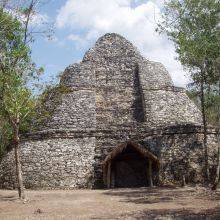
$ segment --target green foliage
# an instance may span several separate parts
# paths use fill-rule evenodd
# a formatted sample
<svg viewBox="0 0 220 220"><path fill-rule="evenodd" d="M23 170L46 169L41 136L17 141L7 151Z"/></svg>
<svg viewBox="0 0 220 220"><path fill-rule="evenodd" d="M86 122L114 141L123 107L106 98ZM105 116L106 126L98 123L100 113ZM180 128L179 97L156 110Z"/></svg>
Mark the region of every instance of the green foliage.
<svg viewBox="0 0 220 220"><path fill-rule="evenodd" d="M22 27L20 22L15 18L14 18L9 14L5 12L0 7L0 60L1 74L6 71L11 71L11 69L16 70L16 73L21 75L24 74L24 69L26 68L26 64L30 61L29 54L30 51L28 47L24 44L23 40L24 36L24 31Z"/></svg>
<svg viewBox="0 0 220 220"><path fill-rule="evenodd" d="M218 108L220 105L220 97L218 94L217 89L216 87L216 91L209 92L211 93L209 94L205 94L205 98L206 102L205 101L207 119L209 124L216 126L220 126L219 121ZM196 104L199 109L201 105L198 91L191 89L187 91L187 94L192 101Z"/></svg>
<svg viewBox="0 0 220 220"><path fill-rule="evenodd" d="M166 2L163 15L163 21L159 24L158 28L161 32L165 32L168 36L174 43L178 54L178 58L183 65L188 68L192 73L196 73L196 68L202 68L204 63L205 62L211 64L219 57L220 50L219 35L220 3L216 0L186 0L182 1L178 0L172 0L167 2Z"/></svg>
<svg viewBox="0 0 220 220"><path fill-rule="evenodd" d="M1 154L6 147L10 142L15 129L13 128L17 127L21 130L25 130L28 120L34 109L35 105L35 101L32 96L31 92L26 85L29 79L33 76L34 72L33 64L31 63L30 54L30 50L28 46L23 42L24 36L24 30L20 22L15 18L10 15L2 9L0 9L0 119L1 123L0 128L0 140Z"/></svg>
<svg viewBox="0 0 220 220"><path fill-rule="evenodd" d="M0 160L1 158L1 157L4 153L7 147L10 143L10 141L12 138L12 129L8 121L1 118L0 125Z"/></svg>
<svg viewBox="0 0 220 220"><path fill-rule="evenodd" d="M19 122L23 122L27 116L31 112L35 105L34 100L32 97L31 91L26 87L22 81L22 79L18 77L16 73L12 72L6 72L7 74L5 77L2 73L4 79L4 83L2 84L3 90L3 94L0 107L1 111L1 116L4 117L8 117L10 121L14 121L19 120ZM1 80L1 75L0 77L0 82Z"/></svg>
<svg viewBox="0 0 220 220"><path fill-rule="evenodd" d="M37 70L35 65L31 61L29 44L33 41L33 34L29 29L29 25L31 18L35 11L34 8L39 2L38 0L32 0L27 2L28 6L27 8L24 1L22 6L16 9L14 7L9 10L6 10L7 1L2 4L0 2L0 120L2 123L0 127L0 142L0 153L2 156L2 152L6 147L8 143L15 148L15 161L19 199L25 199L24 187L23 182L21 166L20 149L20 138L21 130L25 130L26 126L29 121L30 116L35 108L35 101L32 96L30 81L29 79L36 80L42 71L42 68ZM8 14L11 9L12 14ZM11 139L13 140L13 144L11 143ZM12 4L17 2L13 2Z"/></svg>
<svg viewBox="0 0 220 220"><path fill-rule="evenodd" d="M171 0L166 2L163 12L163 18L161 22L158 26L158 31L167 35L171 41L173 41L178 55L178 59L185 68L189 70L193 81L189 86L191 90L190 93L191 98L201 107L203 115L212 123L213 123L219 108L219 95L220 67L220 28L219 24L220 18L220 2L217 0Z"/></svg>
<svg viewBox="0 0 220 220"><path fill-rule="evenodd" d="M31 60L31 52L30 45L34 38L34 34L29 27L30 22L38 12L40 1L34 0L32 1L26 1L22 3L14 1L6 1L0 4L0 123L0 155L5 150L7 145L10 145L13 136L15 132L15 127L19 128L19 134L29 132L34 121L39 120L47 114L49 114L43 110L44 116L39 116L38 107L36 111L36 106L40 101L41 98L36 99L32 94L34 90L39 88L38 76L44 72L43 68L37 68L35 64ZM36 26L34 30L40 35L51 36L52 32L52 25L50 28L49 24L43 23L43 25Z"/></svg>

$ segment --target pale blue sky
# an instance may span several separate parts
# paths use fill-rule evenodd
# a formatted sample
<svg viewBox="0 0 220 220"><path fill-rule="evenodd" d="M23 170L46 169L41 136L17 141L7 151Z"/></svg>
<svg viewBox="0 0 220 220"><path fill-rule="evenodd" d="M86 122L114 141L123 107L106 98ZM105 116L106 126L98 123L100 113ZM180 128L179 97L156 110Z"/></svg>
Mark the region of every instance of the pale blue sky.
<svg viewBox="0 0 220 220"><path fill-rule="evenodd" d="M62 71L69 65L75 62L79 62L82 58L84 54L95 42L99 37L108 32L115 32L121 34L133 43L141 52L145 57L151 60L162 62L166 67L170 73L175 84L179 86L185 86L189 80L179 63L174 59L176 55L173 44L164 36L159 36L155 31L156 23L161 17L160 11L163 5L163 0L87 0L52 0L42 8L41 15L47 18L48 22L54 22L55 26L55 30L54 39L51 41L38 37L33 45L33 50L32 55L34 60L38 66L44 66L45 72L42 80L47 81L56 76L58 72Z"/></svg>

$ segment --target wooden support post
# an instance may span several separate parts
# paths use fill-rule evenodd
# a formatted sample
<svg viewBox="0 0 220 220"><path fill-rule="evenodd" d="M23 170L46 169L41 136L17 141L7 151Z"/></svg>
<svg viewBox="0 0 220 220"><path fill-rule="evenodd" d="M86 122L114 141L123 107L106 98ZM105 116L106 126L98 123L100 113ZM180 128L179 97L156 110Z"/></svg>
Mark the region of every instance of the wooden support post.
<svg viewBox="0 0 220 220"><path fill-rule="evenodd" d="M152 162L149 158L148 162L149 160L148 167L148 174L149 186L152 187L153 187L152 173Z"/></svg>
<svg viewBox="0 0 220 220"><path fill-rule="evenodd" d="M182 174L182 184L181 182L182 187L185 187L186 184L185 179L185 174Z"/></svg>
<svg viewBox="0 0 220 220"><path fill-rule="evenodd" d="M107 175L107 188L111 188L111 161L108 162Z"/></svg>
<svg viewBox="0 0 220 220"><path fill-rule="evenodd" d="M115 188L115 171L113 167L111 167L111 188Z"/></svg>
<svg viewBox="0 0 220 220"><path fill-rule="evenodd" d="M103 181L105 186L107 186L107 168L106 164L104 164L103 169Z"/></svg>

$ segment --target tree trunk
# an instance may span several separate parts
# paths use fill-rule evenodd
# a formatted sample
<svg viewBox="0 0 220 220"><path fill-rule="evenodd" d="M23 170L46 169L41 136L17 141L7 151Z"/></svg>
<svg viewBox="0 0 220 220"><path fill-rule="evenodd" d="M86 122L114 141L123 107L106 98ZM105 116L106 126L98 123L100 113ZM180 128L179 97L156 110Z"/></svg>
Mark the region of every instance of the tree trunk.
<svg viewBox="0 0 220 220"><path fill-rule="evenodd" d="M219 138L220 133L219 135L220 131L219 129L220 123L220 107L218 102L217 115L217 123L218 121L217 126L218 126L217 133L217 141L218 147L217 162L216 174L214 183L212 189L215 190L217 189L219 181L220 173L220 136ZM218 91L219 89L218 93L219 93L218 95L220 96L220 80L219 82L219 86Z"/></svg>
<svg viewBox="0 0 220 220"><path fill-rule="evenodd" d="M204 148L205 170L205 174L206 182L208 185L209 179L209 170L208 157L208 153L207 136L207 121L206 116L205 105L204 88L204 73L202 70L202 77L200 91L201 108L202 110L203 127L203 142Z"/></svg>
<svg viewBox="0 0 220 220"><path fill-rule="evenodd" d="M219 181L220 167L220 152L219 137L218 140L218 148L217 163L216 174L214 183L212 189L212 190L216 190L218 186Z"/></svg>
<svg viewBox="0 0 220 220"><path fill-rule="evenodd" d="M17 182L18 186L18 190L19 198L21 199L25 199L25 194L24 190L23 179L21 165L20 153L19 136L19 131L18 127L19 127L17 124L13 126L14 130L14 145L15 155L16 171Z"/></svg>

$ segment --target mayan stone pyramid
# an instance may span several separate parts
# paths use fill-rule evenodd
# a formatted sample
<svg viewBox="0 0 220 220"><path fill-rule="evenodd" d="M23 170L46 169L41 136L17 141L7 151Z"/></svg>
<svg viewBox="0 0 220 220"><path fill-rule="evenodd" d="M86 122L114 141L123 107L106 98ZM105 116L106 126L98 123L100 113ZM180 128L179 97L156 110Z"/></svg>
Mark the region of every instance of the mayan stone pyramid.
<svg viewBox="0 0 220 220"><path fill-rule="evenodd" d="M94 47L89 50L85 55L82 62L68 66L61 79L61 84L71 89L73 92L67 95L63 95L61 104L56 109L54 114L46 126L50 129L75 129L79 130L90 129L106 129L118 127L119 129L142 126L143 125L149 128L170 125L192 123L197 124L201 123L201 114L195 106L189 99L183 89L175 87L168 72L162 64L150 61L143 57L132 44L123 37L117 34L106 34L97 41Z"/></svg>
<svg viewBox="0 0 220 220"><path fill-rule="evenodd" d="M202 118L199 110L186 94L186 89L175 87L168 72L161 63L150 61L142 56L130 42L118 34L112 33L100 37L93 47L87 51L81 62L68 66L61 75L60 87L65 88L65 92L50 94L45 106L53 112L35 131L23 136L21 145L22 163L25 186L31 188L38 187L45 188L126 187L148 186L166 183L179 183L183 175L188 182L203 182L203 172L201 164L203 160L202 129ZM8 188L16 186L13 151L8 151L0 163L0 187ZM215 130L209 130L208 138L210 150L210 158L214 158L216 147L216 134ZM209 162L214 166L215 160Z"/></svg>

